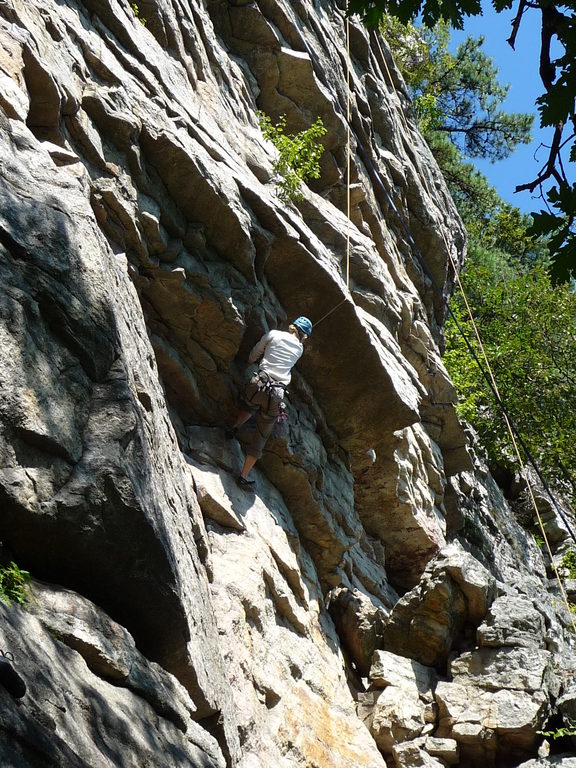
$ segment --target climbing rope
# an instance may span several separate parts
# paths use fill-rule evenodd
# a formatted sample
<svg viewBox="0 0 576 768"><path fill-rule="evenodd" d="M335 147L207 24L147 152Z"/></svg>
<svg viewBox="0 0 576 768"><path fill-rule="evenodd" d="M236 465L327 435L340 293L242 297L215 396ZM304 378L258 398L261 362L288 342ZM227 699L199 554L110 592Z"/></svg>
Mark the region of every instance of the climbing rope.
<svg viewBox="0 0 576 768"><path fill-rule="evenodd" d="M559 516L563 521L570 536L576 543L576 536L541 471L510 416L509 412L501 395L484 346L471 308L455 262L443 232L442 233L447 253L454 271L456 281L466 306L466 311L471 323L486 369L484 367L449 304L446 305L451 316L471 355L479 368L503 414L514 450L523 469L524 475L533 498L533 493L528 480L519 447L521 446L524 454L535 471L546 493L552 502ZM534 499L534 504L537 515L540 515ZM546 539L545 530L543 534Z"/></svg>
<svg viewBox="0 0 576 768"><path fill-rule="evenodd" d="M576 542L576 537L568 521L532 455L518 431L506 407L500 392L463 285L460 278L459 271L443 231L441 231L446 250L474 332L486 369L482 365L473 347L450 306L448 301L444 300L445 306L484 378L488 384L503 415L521 473L525 480L528 492L546 547L551 567L554 573L574 631L576 633L576 622L561 578L554 561L550 544L545 527L526 468L520 448L535 471L546 493L563 522L572 540ZM438 292L442 296L440 289L433 275L427 266L411 235L385 187L381 185L391 206L407 236L410 245L425 272ZM375 32L375 38L391 84L396 96L398 95L380 43L379 36ZM400 102L400 113L405 126L408 130L408 126L403 108Z"/></svg>
<svg viewBox="0 0 576 768"><path fill-rule="evenodd" d="M526 471L526 466L520 448L535 471L546 493L563 522L572 540L576 542L576 536L530 451L515 425L500 394L492 369L462 283L460 279L459 271L443 231L441 233L450 262L479 346L485 363L485 369L459 321L443 294L442 290L413 239L412 235L373 163L360 142L357 142L357 150L371 177L382 191L391 209L395 215L406 237L408 243L423 271L430 281L460 333L470 353L491 390L499 407L502 412L521 471L525 479L529 495L547 550L551 566L553 570L575 632L576 625L564 586L554 562L550 544L535 497L532 485ZM350 145L351 141L350 88L349 76L350 70L349 45L349 19L347 19L347 81L348 173L348 187L350 183ZM391 85L400 104L400 113L406 129L410 130L400 101L377 32L375 38ZM321 318L320 322L329 316L345 302L341 302ZM347 216L350 220L350 209Z"/></svg>
<svg viewBox="0 0 576 768"><path fill-rule="evenodd" d="M411 234L378 173L375 170L374 175L388 202L403 230L410 246L425 274L430 280L464 340L467 347L492 391L497 402L502 411L514 445L520 445L527 459L534 469L545 491L565 525L570 536L576 543L576 536L531 453L517 429L511 417L499 392L484 348L463 286L460 280L459 272L443 232L441 231L449 260L450 259L457 283L464 298L465 304L489 373L486 372L449 303L444 297L441 289L418 248ZM375 35L382 55L385 60L378 36ZM394 82L390 79L393 89L395 90ZM529 486L529 481L526 476L526 481Z"/></svg>
<svg viewBox="0 0 576 768"><path fill-rule="evenodd" d="M454 322L466 345L493 394L504 416L521 470L525 478L530 498L547 548L548 554L575 632L576 625L562 581L554 563L550 545L519 447L521 446L527 459L534 469L546 493L551 500L572 539L576 542L576 537L557 501L510 416L498 389L490 364L459 276L459 271L443 232L441 232L457 283L464 299L478 343L483 355L488 373L484 368L475 350L421 253L372 160L360 142L356 142L356 148L373 182L383 193L390 208L396 217L412 251L423 272L428 278L446 310ZM349 20L347 16L346 24L347 80L347 109L346 113L347 131L347 194L348 204L346 285L349 291L350 236L349 232L351 211L350 206L351 131L350 90L350 77ZM406 129L410 131L404 111L398 95L377 32L375 38L391 85L400 104L400 113ZM316 322L316 326L327 318L349 299L345 298ZM316 67L316 74L326 87L330 87L321 68ZM315 55L306 44L307 51L312 61L319 65Z"/></svg>
<svg viewBox="0 0 576 768"><path fill-rule="evenodd" d="M347 212L346 235L346 287L349 293L350 279L350 251L351 235L350 231L351 221L351 196L350 192L351 182L351 98L350 75L351 70L350 47L350 19L346 16L345 25L346 47L346 92L347 96L346 105L346 119L347 133L346 156L346 186ZM345 303L348 301L348 297L346 297L313 324L316 327L331 315Z"/></svg>
<svg viewBox="0 0 576 768"><path fill-rule="evenodd" d="M405 115L403 106L398 96L387 61L382 48L378 34L376 30L374 30L374 37L378 46L381 57L385 67L389 82L398 100L400 107L400 114L405 127L408 134L410 131L408 124L407 119Z"/></svg>
<svg viewBox="0 0 576 768"><path fill-rule="evenodd" d="M526 468L519 449L519 442L527 456L546 492L564 523L572 539L576 542L576 538L562 510L551 491L523 440L517 431L501 396L470 306L455 262L443 231L440 231L451 263L457 283L463 298L478 344L483 356L488 374L484 370L474 350L460 324L451 309L449 303L445 302L446 307L457 327L480 370L490 387L503 414L514 450L526 481L528 489L550 557L554 569L549 543L534 496L533 490L526 473ZM428 269L422 257L395 206L391 205L407 235L412 249L418 255L421 264L437 289L440 293L434 277ZM377 33L374 34L391 85L396 95L398 95ZM400 113L405 127L409 130L407 121L400 99ZM428 182L424 179L426 186Z"/></svg>
<svg viewBox="0 0 576 768"><path fill-rule="evenodd" d="M347 93L347 175L347 215L346 258L346 286L349 291L350 273L350 235L351 213L351 195L350 191L351 185L351 98L350 75L351 70L350 49L350 20L348 16L346 18L346 37Z"/></svg>

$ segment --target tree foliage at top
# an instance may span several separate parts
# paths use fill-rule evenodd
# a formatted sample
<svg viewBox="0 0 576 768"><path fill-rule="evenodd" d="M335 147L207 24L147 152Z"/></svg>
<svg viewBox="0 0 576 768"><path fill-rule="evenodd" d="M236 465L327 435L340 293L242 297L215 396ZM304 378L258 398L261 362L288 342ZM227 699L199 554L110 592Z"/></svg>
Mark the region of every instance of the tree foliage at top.
<svg viewBox="0 0 576 768"><path fill-rule="evenodd" d="M432 131L444 133L467 157L484 158L494 161L504 159L521 143L529 143L533 116L526 113L509 113L500 108L507 95L510 86L500 83L494 62L483 50L484 38L467 37L454 54L449 51L449 27L441 22L431 29L417 28L412 23L404 24L389 16L383 16L380 27L388 40L392 41L395 58L410 89L422 130L426 135Z"/></svg>
<svg viewBox="0 0 576 768"><path fill-rule="evenodd" d="M468 37L459 47L449 66L439 73L435 81L423 84L424 88L432 87L438 94L438 107L443 117L433 128L447 133L469 158L486 158L492 161L503 159L508 156L519 143L531 142L530 130L534 119L528 114L508 113L498 108L507 95L508 87L498 82L498 72L492 60L482 50L483 38L475 39Z"/></svg>
<svg viewBox="0 0 576 768"><path fill-rule="evenodd" d="M397 18L404 23L420 18L425 26L432 27L439 21L446 21L452 28L462 29L465 17L478 15L482 14L481 0L349 0L348 9L349 14L359 14L368 27L376 27L382 19L383 14L388 14ZM493 6L498 11L513 7L513 0L493 0Z"/></svg>
<svg viewBox="0 0 576 768"><path fill-rule="evenodd" d="M488 235L497 245L520 259L533 250L535 238L525 233L532 221L512 206L504 202L487 180L465 156L491 159L507 157L519 143L528 142L532 119L530 115L519 113L508 113L500 108L509 88L500 84L494 63L482 50L483 39L466 38L454 54L449 51L449 27L441 22L432 29L419 28L410 23L404 24L388 15L381 20L381 29L386 38L392 42L395 59L409 87L420 127L439 165L470 236L478 236L486 244Z"/></svg>
<svg viewBox="0 0 576 768"><path fill-rule="evenodd" d="M497 12L515 7L511 33L507 41L513 47L526 13L540 13L541 37L534 49L539 62L539 71L544 91L537 101L541 125L550 127L552 134L547 158L531 180L517 184L516 191L538 192L545 207L533 214L535 233L549 236L553 258L552 273L555 279L566 280L576 269L576 184L573 164L576 160L576 8L574 2L557 2L550 0L493 0L492 4ZM442 19L455 28L462 28L465 17L482 14L480 0L349 0L348 11L351 15L358 12L368 26L377 26L385 13L395 16L404 23L420 18L424 25L431 27Z"/></svg>

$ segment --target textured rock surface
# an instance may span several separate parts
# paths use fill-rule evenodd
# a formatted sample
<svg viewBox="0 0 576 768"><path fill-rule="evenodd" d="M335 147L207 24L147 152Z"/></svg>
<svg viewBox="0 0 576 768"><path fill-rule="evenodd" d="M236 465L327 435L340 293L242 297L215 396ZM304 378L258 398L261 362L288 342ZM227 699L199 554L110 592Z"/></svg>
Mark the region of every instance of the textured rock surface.
<svg viewBox="0 0 576 768"><path fill-rule="evenodd" d="M574 660L568 618L537 547L517 522L492 478L474 456L454 410L456 394L440 358L445 305L454 281L448 250L459 265L465 254L465 234L437 167L412 121L408 99L386 42L350 21L348 62L343 3L164 0L5 0L0 6L0 531L2 562L14 560L35 578L27 606L1 605L0 648L12 652L28 691L17 703L0 684L0 763L7 768L158 766L221 768L371 768L450 765L509 768L536 758L544 724L573 715ZM287 425L272 436L254 472L256 495L247 495L235 484L250 424L231 442L221 430L236 414L248 351L264 331L304 312L316 326L290 385ZM298 204L284 204L276 194L275 151L258 129L257 109L276 119L285 113L290 133L307 127L320 115L326 127L321 173ZM349 156L351 209L346 205ZM549 765L571 765L551 755Z"/></svg>
<svg viewBox="0 0 576 768"><path fill-rule="evenodd" d="M16 704L5 689L0 686L0 716L1 722L0 759L2 766L66 766L114 768L119 765L135 768L156 763L163 753L171 755L175 765L207 765L224 768L226 762L216 740L193 719L194 703L178 681L158 665L147 661L135 648L131 636L85 599L72 592L44 588L33 590L38 603L38 617L17 607L0 604L2 623L0 632L2 647L14 649L14 667L26 682L27 694Z"/></svg>
<svg viewBox="0 0 576 768"><path fill-rule="evenodd" d="M437 682L435 672L410 659L403 658L386 651L375 651L370 677L373 689L385 689L372 697L372 703L367 696L365 700L369 707L369 717L365 720L377 744L384 754L393 754L398 763L401 754L406 758L413 752L402 753L395 748L406 742L412 742L426 730L430 731L435 718L433 690Z"/></svg>
<svg viewBox="0 0 576 768"><path fill-rule="evenodd" d="M425 571L418 586L403 596L396 604L383 631L383 642L385 647L431 666L443 667L452 648L475 627L486 614L495 593L495 580L488 570L458 544L454 542L446 547Z"/></svg>

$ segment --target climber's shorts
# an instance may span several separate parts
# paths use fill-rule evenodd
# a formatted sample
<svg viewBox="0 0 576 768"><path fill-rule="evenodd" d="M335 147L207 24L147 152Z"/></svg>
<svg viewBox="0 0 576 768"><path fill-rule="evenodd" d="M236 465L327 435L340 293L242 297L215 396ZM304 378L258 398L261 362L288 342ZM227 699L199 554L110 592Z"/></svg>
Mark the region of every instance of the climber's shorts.
<svg viewBox="0 0 576 768"><path fill-rule="evenodd" d="M260 459L265 444L272 431L275 422L280 412L286 388L272 379L265 373L260 371L253 376L245 387L244 396L244 402L249 409L255 412L256 420L256 428L249 441L247 448L247 454Z"/></svg>

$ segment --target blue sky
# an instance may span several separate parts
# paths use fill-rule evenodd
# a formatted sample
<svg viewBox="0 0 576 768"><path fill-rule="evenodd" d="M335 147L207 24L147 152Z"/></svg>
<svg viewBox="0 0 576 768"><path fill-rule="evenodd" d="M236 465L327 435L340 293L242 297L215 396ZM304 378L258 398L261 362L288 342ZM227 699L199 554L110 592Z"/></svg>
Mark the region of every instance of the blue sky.
<svg viewBox="0 0 576 768"><path fill-rule="evenodd" d="M548 146L552 135L551 128L540 129L535 100L543 91L538 71L540 24L540 14L536 11L529 11L523 16L514 51L505 40L510 36L515 7L496 15L489 2L483 2L484 15L467 19L463 32L453 30L451 38L453 48L468 35L485 37L484 50L494 61L499 71L499 82L511 86L503 108L511 112L528 112L536 115L532 132L533 142L529 145L520 145L508 159L493 164L485 161L479 161L475 164L497 189L502 198L526 212L537 211L543 207L542 201L528 192L514 193L515 185L530 181L537 176L538 168L547 158L548 152L546 147L541 147L541 142Z"/></svg>

